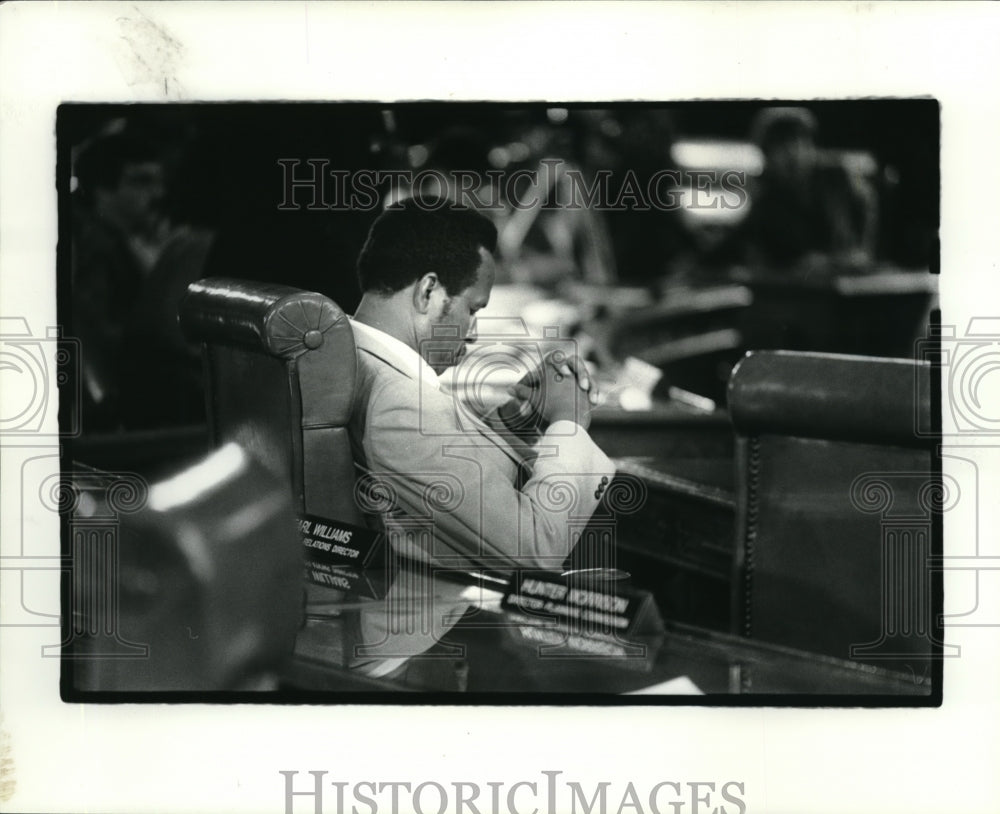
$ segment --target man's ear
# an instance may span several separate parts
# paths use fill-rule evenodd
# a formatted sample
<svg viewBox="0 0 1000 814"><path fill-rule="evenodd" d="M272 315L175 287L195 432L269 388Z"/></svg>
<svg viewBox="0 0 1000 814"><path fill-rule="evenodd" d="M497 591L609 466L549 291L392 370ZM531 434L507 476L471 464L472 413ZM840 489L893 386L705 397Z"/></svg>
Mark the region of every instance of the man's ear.
<svg viewBox="0 0 1000 814"><path fill-rule="evenodd" d="M414 285L413 292L413 304L418 313L423 314L427 314L431 306L431 295L441 284L435 273L431 272L418 279Z"/></svg>

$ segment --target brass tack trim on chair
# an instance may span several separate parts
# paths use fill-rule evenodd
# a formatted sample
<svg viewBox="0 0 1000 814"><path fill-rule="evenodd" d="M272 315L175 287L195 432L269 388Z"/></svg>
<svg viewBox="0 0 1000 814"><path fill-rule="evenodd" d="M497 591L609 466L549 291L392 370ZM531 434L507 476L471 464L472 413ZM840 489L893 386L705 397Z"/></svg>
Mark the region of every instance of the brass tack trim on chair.
<svg viewBox="0 0 1000 814"><path fill-rule="evenodd" d="M758 436L752 436L749 440L747 520L744 547L745 554L743 583L744 587L744 635L748 637L752 636L752 587L758 531L760 463L760 442Z"/></svg>

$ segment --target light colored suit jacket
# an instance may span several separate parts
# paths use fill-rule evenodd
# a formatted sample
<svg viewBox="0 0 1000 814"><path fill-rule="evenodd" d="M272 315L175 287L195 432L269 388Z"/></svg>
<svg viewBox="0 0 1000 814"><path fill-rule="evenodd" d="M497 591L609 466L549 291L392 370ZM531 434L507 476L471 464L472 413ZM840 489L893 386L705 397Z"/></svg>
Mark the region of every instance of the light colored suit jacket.
<svg viewBox="0 0 1000 814"><path fill-rule="evenodd" d="M529 456L525 456L479 418L470 414L458 399L443 391L435 374L412 349L367 326L354 324L359 366L356 401L349 429L355 460L363 471L357 493L363 509L380 517L394 548L402 554L438 565L508 570L519 567L559 569L615 473L614 465L578 424L561 420L547 429Z"/></svg>

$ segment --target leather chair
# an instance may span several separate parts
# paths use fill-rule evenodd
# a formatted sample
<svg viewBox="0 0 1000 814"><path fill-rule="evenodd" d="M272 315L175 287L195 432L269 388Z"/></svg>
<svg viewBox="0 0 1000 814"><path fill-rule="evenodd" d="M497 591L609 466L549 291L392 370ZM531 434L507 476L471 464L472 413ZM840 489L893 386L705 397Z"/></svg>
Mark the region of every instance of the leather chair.
<svg viewBox="0 0 1000 814"><path fill-rule="evenodd" d="M736 432L737 488L737 531L732 618L734 632L806 650L871 663L878 666L926 672L938 639L931 607L938 577L929 568L942 496L935 438L917 435L914 428L931 426L931 366L913 361L785 351L749 353L734 370L729 387L729 405Z"/></svg>
<svg viewBox="0 0 1000 814"><path fill-rule="evenodd" d="M354 398L357 361L352 331L345 313L326 296L285 286L223 278L206 278L190 285L180 307L180 324L187 338L202 345L206 379L208 421L215 446L234 440L291 483L296 511L363 526L365 521L354 499L355 473L347 427Z"/></svg>
<svg viewBox="0 0 1000 814"><path fill-rule="evenodd" d="M137 475L76 468L63 488L60 508L67 521L72 558L69 637L63 651L66 668L64 685L70 692L95 693L205 692L274 690L290 659L302 616L301 593L302 555L296 537L290 488L236 444L227 444L186 469L151 485Z"/></svg>

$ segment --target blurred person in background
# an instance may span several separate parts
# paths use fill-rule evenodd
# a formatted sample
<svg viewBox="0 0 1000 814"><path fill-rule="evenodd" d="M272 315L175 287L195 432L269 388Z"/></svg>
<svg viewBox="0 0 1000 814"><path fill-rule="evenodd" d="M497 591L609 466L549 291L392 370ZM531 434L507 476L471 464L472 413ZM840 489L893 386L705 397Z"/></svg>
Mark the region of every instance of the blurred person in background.
<svg viewBox="0 0 1000 814"><path fill-rule="evenodd" d="M670 111L622 108L617 110L587 110L578 112L577 148L584 171L591 178L601 171L610 172L606 207L600 214L608 234L618 281L625 285L652 286L666 274L674 257L690 244L676 211L659 206L650 196L651 187L657 186L656 178L675 169L671 157L671 146L675 139L674 123ZM661 181L659 194L665 194Z"/></svg>
<svg viewBox="0 0 1000 814"><path fill-rule="evenodd" d="M806 274L837 270L863 270L873 264L876 241L877 204L874 190L864 179L849 171L843 162L820 151L816 144L817 122L812 113L805 108L766 108L759 113L752 126L752 137L763 153L764 169L757 183L751 190L751 208L741 233L750 265L756 269L791 270Z"/></svg>
<svg viewBox="0 0 1000 814"><path fill-rule="evenodd" d="M505 148L504 168L510 174L527 171L533 174L524 183L509 185L505 191L517 199L506 201L508 215L499 228L498 251L514 282L528 283L553 292L573 282L602 286L614 285L617 280L614 252L605 217L598 207L579 205L570 177L573 172L587 180L586 170L580 163L574 146L573 125L568 110L551 107L546 113L546 122L527 122L512 143Z"/></svg>
<svg viewBox="0 0 1000 814"><path fill-rule="evenodd" d="M424 145L417 145L412 154L422 157L413 168L414 176L422 181L418 189L403 190L402 194L446 197L471 206L491 219L498 230L498 282L536 288L536 297L544 290L554 292L566 282L584 282L605 285L615 281L614 259L604 220L598 212L567 205L572 196L568 186L567 169L579 170L572 157L572 140L561 128L566 110L552 109L544 122L534 118L513 123L509 139L491 139L481 129L459 124L443 130Z"/></svg>
<svg viewBox="0 0 1000 814"><path fill-rule="evenodd" d="M84 430L115 429L119 423L124 387L120 361L126 352L126 334L130 317L163 247L168 226L163 210L165 194L165 171L160 153L149 140L122 131L97 136L81 148L74 167L76 183L72 214L72 249L73 331L81 341L84 402Z"/></svg>
<svg viewBox="0 0 1000 814"><path fill-rule="evenodd" d="M117 120L80 147L74 168L75 186L72 213L72 331L82 342L83 431L113 430L201 420L203 415L199 359L181 336L176 319L177 305L188 283L200 277L212 237L209 232L171 223L166 210L168 191L166 164L162 147L146 136L129 130L125 121Z"/></svg>

